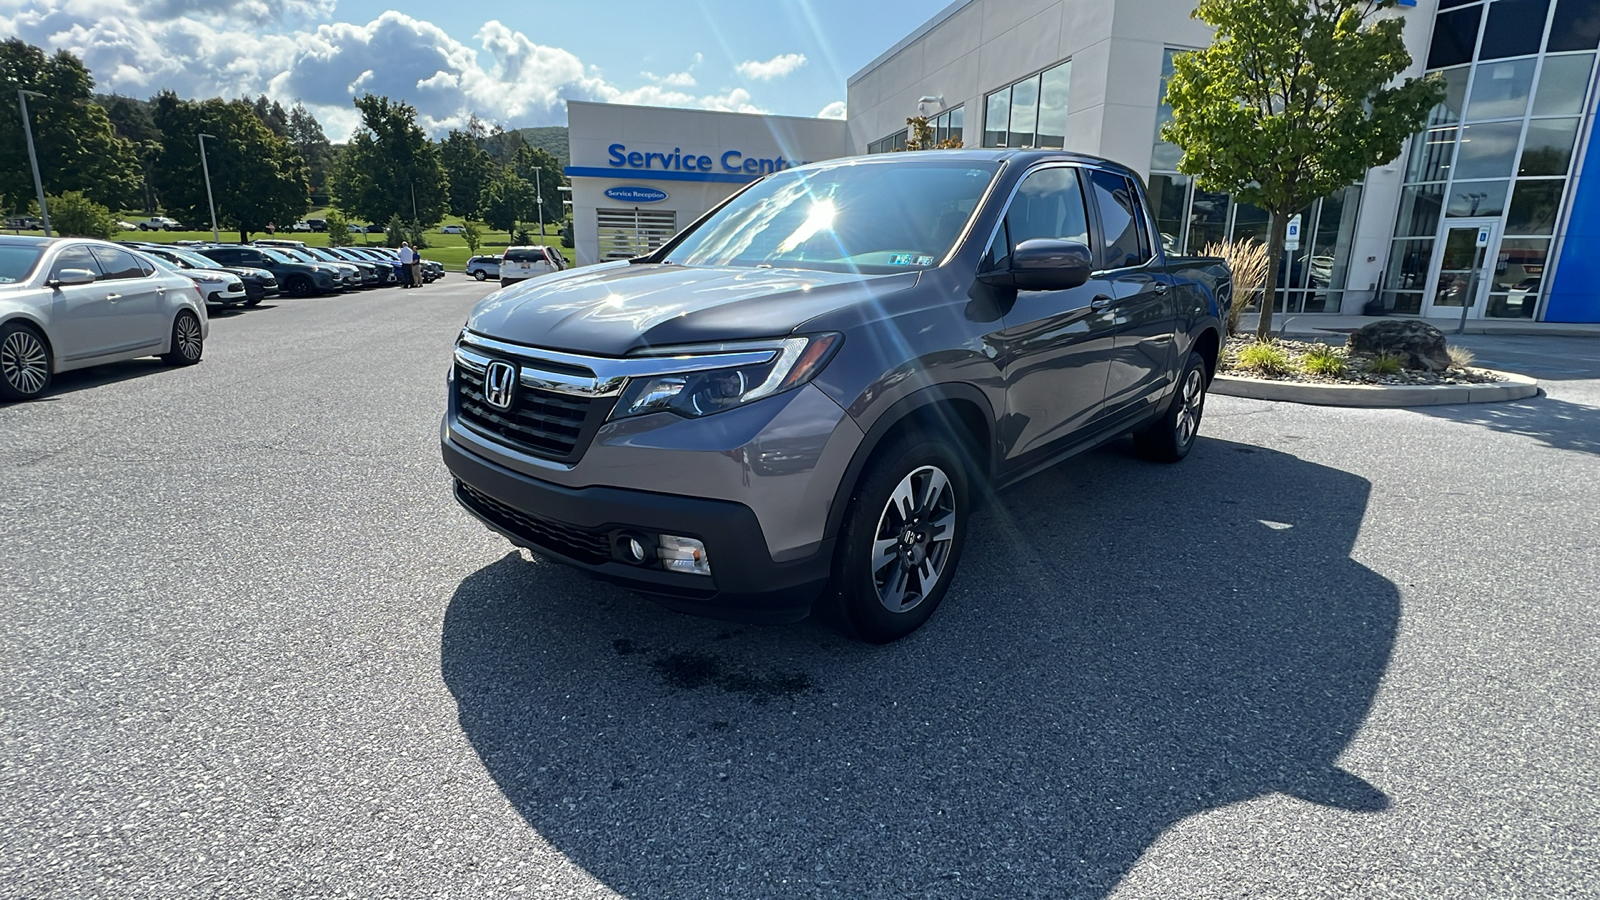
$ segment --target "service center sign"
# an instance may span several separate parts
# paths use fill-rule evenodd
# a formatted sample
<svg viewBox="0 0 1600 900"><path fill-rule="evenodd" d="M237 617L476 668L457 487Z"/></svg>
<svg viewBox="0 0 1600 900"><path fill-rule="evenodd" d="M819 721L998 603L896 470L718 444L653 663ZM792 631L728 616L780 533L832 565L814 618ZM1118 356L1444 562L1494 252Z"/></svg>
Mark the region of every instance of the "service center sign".
<svg viewBox="0 0 1600 900"><path fill-rule="evenodd" d="M604 193L608 198L622 202L639 204L659 202L668 199L668 193L655 188L639 186L620 186L606 189Z"/></svg>
<svg viewBox="0 0 1600 900"><path fill-rule="evenodd" d="M626 145L618 143L608 146L609 167L619 168L676 172L740 174L751 176L764 175L806 163L802 161L792 161L779 156L768 158L749 157L739 150L729 150L718 153L717 159L676 148L670 153L629 151ZM720 163L720 169L714 167L715 163Z"/></svg>

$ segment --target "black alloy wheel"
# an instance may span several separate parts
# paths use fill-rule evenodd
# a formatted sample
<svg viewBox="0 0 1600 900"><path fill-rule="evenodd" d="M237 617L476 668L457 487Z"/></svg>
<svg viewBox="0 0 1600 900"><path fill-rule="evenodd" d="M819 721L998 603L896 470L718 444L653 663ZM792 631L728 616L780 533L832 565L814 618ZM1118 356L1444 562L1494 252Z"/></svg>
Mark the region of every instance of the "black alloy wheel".
<svg viewBox="0 0 1600 900"><path fill-rule="evenodd" d="M1133 435L1136 449L1145 458L1155 461L1173 463L1180 461L1186 457L1194 445L1203 416L1208 382L1207 373L1208 365L1204 357L1197 352L1191 352L1178 382L1178 387L1165 414Z"/></svg>

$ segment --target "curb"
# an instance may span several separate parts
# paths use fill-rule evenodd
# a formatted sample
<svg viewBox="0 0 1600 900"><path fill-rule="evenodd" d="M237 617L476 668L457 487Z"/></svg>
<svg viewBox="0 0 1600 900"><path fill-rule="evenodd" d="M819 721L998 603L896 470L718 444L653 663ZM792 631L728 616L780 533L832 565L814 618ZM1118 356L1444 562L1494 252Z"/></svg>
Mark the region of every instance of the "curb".
<svg viewBox="0 0 1600 900"><path fill-rule="evenodd" d="M1336 407L1385 408L1500 402L1524 399L1537 395L1539 388L1535 379L1513 373L1495 372L1506 381L1489 384L1457 385L1336 385L1273 381L1229 375L1217 375L1210 386L1210 393L1225 396Z"/></svg>

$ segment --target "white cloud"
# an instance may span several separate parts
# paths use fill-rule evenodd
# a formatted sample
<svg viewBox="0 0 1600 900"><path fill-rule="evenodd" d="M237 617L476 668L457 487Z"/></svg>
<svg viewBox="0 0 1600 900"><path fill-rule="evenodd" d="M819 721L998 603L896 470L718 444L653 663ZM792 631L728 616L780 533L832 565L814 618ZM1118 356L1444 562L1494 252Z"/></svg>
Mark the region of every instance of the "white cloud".
<svg viewBox="0 0 1600 900"><path fill-rule="evenodd" d="M739 63L736 67L741 74L748 78L764 81L786 76L807 63L807 58L802 54L790 53L776 56L765 62L750 60Z"/></svg>
<svg viewBox="0 0 1600 900"><path fill-rule="evenodd" d="M651 83L632 89L613 84L566 49L542 45L497 21L486 22L465 44L432 23L390 10L365 24L330 21L336 0L0 0L0 31L49 50L66 49L82 58L96 79L98 91L146 97L166 88L190 98L265 94L286 104L301 101L319 117L332 140L344 140L360 123L350 99L366 91L403 100L418 108L419 124L436 136L474 116L511 127L565 122L565 101L572 99L764 113L743 87L720 93L690 92L697 84L692 72L703 60L699 53L684 71L647 77Z"/></svg>
<svg viewBox="0 0 1600 900"><path fill-rule="evenodd" d="M845 101L835 101L830 103L817 113L817 118L834 119L844 119L847 115L847 107Z"/></svg>

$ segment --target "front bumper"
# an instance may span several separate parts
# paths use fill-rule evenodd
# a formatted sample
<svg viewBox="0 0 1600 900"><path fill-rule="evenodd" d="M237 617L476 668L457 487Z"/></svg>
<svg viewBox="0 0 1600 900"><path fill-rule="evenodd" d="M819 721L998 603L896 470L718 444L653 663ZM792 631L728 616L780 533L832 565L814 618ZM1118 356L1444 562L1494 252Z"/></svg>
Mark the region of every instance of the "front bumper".
<svg viewBox="0 0 1600 900"><path fill-rule="evenodd" d="M519 473L460 448L448 438L448 429L442 444L444 462L454 477L456 499L469 513L517 545L647 595L673 609L694 614L757 622L793 622L805 617L829 580L834 540L826 539L807 557L780 563L771 559L759 519L750 508L740 503L612 487L566 487ZM672 534L702 540L712 572L710 576L680 574L628 563L614 548L619 533Z"/></svg>

